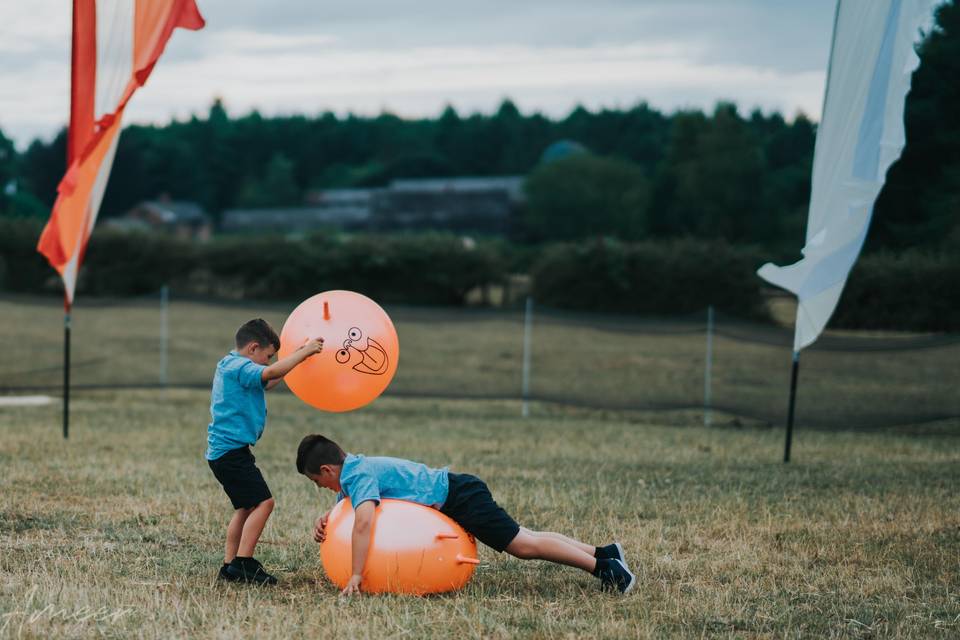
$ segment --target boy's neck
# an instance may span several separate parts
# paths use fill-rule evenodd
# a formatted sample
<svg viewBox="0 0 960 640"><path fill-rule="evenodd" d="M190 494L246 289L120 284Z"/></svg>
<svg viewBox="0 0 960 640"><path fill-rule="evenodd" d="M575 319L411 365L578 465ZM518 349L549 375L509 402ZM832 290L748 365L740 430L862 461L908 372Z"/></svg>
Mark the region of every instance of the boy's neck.
<svg viewBox="0 0 960 640"><path fill-rule="evenodd" d="M252 359L252 355L248 349L235 348L230 352L239 356L244 357L248 359Z"/></svg>

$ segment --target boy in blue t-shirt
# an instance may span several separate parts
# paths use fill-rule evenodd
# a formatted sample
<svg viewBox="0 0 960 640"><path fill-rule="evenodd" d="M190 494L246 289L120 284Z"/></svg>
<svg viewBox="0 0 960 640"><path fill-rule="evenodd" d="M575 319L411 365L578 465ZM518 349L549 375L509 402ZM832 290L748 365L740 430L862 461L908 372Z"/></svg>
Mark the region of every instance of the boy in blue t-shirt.
<svg viewBox="0 0 960 640"><path fill-rule="evenodd" d="M338 492L338 500L349 496L355 512L352 536L352 575L342 593L348 595L359 592L368 550L376 505L384 498L407 500L436 508L459 524L477 539L499 552L506 552L519 559L540 559L583 569L600 579L602 588L615 590L625 594L634 587L635 577L626 565L621 545L615 542L602 547L589 545L558 533L533 531L519 526L494 500L486 484L474 475L449 473L448 468L434 469L420 463L389 457L370 457L346 453L334 442L321 435L308 435L299 444L296 462L297 470L321 487ZM325 539L329 510L316 521L313 538L319 543Z"/></svg>
<svg viewBox="0 0 960 640"><path fill-rule="evenodd" d="M280 346L279 336L265 320L255 319L244 324L236 333L236 349L218 362L213 382L210 408L212 420L208 427L206 458L211 469L236 510L227 527L224 563L219 572L219 578L230 581L275 584L277 579L266 572L252 554L274 505L274 501L250 450L263 434L266 418L265 390L274 388L285 375L307 358L322 351L323 338L309 340L293 353L273 364L268 364Z"/></svg>

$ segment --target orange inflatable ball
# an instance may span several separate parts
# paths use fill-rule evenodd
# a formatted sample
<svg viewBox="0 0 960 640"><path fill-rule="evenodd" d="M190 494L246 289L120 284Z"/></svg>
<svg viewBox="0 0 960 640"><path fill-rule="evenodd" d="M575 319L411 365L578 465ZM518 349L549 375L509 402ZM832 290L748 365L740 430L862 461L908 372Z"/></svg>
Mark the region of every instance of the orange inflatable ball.
<svg viewBox="0 0 960 640"><path fill-rule="evenodd" d="M454 521L434 508L403 500L383 499L376 510L370 546L361 582L361 591L368 593L398 593L419 595L444 592L458 589L467 584L478 562L476 542ZM354 512L349 499L345 498L336 505L329 516L325 540L321 545L321 558L325 571L332 582L343 589L352 574L351 534L354 521Z"/></svg>
<svg viewBox="0 0 960 640"><path fill-rule="evenodd" d="M349 411L364 406L379 396L392 380L398 364L399 348L396 331L390 318L379 305L367 297L355 292L336 290L318 294L301 303L288 317L281 331L281 346L277 357L282 358L294 351L310 338L324 338L323 351L309 358L284 377L287 386L303 401L319 409L334 412Z"/></svg>

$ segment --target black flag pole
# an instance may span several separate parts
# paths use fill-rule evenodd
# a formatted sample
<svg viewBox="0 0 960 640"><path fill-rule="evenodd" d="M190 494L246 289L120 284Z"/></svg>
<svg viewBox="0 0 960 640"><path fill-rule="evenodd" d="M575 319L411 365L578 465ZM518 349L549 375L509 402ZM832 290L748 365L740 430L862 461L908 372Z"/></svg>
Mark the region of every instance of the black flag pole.
<svg viewBox="0 0 960 640"><path fill-rule="evenodd" d="M790 455L795 412L795 404L800 352L794 350L792 360L792 368L789 399L789 403L783 463L788 463L790 460Z"/></svg>
<svg viewBox="0 0 960 640"><path fill-rule="evenodd" d="M63 431L63 438L68 440L69 432L69 407L70 385L70 347L71 325L71 307L69 303L65 303L64 328L64 355L63 388L63 421L62 425Z"/></svg>

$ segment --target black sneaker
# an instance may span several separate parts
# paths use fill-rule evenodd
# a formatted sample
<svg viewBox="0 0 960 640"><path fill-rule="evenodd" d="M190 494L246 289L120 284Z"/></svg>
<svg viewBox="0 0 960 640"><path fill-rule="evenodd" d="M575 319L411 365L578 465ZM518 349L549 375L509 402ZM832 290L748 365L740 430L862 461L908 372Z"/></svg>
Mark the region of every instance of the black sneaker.
<svg viewBox="0 0 960 640"><path fill-rule="evenodd" d="M602 547L598 547L596 556L599 560L603 558L610 559L618 559L623 565L629 569L625 559L625 555L621 543L615 542Z"/></svg>
<svg viewBox="0 0 960 640"><path fill-rule="evenodd" d="M229 564L224 563L221 567L218 573L218 579L231 582L235 582L239 580L235 575L230 574L228 570Z"/></svg>
<svg viewBox="0 0 960 640"><path fill-rule="evenodd" d="M278 582L277 578L266 572L261 563L254 558L245 558L237 557L226 567L226 573L239 582L250 583L260 585L274 585Z"/></svg>
<svg viewBox="0 0 960 640"><path fill-rule="evenodd" d="M636 582L636 578L619 559L609 559L605 561L605 566L600 569L599 576L603 590L608 590L617 589L620 593L625 594L632 590Z"/></svg>

